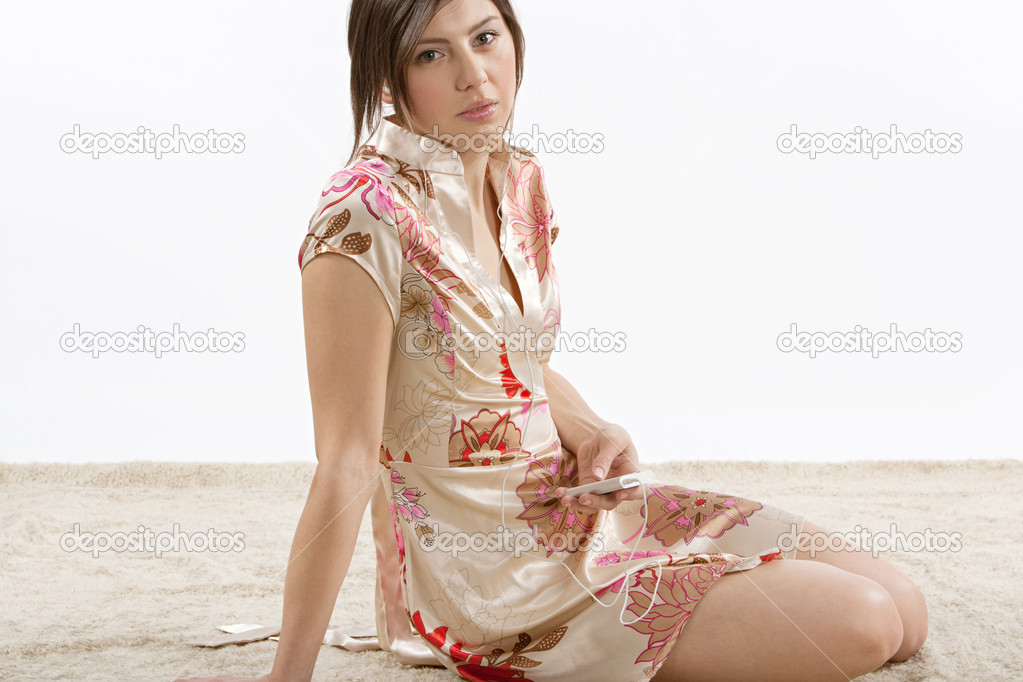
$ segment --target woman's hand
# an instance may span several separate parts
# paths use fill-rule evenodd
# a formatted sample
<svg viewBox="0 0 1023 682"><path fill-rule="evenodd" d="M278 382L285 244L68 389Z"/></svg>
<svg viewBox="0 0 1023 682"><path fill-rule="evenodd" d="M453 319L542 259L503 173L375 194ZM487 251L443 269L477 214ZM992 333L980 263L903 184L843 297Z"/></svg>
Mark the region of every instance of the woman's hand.
<svg viewBox="0 0 1023 682"><path fill-rule="evenodd" d="M578 446L576 454L579 473L579 484L582 485L639 471L638 456L631 438L624 428L616 424L607 424L596 431ZM626 499L640 499L642 495L642 486L604 494L585 493L578 498L564 495L566 488L560 487L554 491L564 505L584 511L610 510Z"/></svg>

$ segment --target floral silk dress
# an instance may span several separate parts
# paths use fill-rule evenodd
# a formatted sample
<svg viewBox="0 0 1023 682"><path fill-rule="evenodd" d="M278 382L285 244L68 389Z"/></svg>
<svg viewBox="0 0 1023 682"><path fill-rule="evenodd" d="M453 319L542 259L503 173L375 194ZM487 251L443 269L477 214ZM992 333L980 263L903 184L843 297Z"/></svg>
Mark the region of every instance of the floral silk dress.
<svg viewBox="0 0 1023 682"><path fill-rule="evenodd" d="M524 310L480 264L473 248L469 200L459 155L384 118L375 139L361 149L354 163L326 180L299 253L300 270L323 253L339 254L358 263L374 280L393 318L378 485L370 504L377 561L376 618L378 645L405 664L443 665L469 680L649 680L663 663L701 597L726 573L749 569L769 560L794 559L795 547L779 550L781 534L800 532L804 517L739 496L692 489L680 482L654 481L644 489L645 499L624 502L611 512L580 513L560 505L552 490L579 482L576 456L562 446L548 403L542 372L562 323L558 281L553 255L559 231L538 159L522 149L491 153L487 175L501 206L500 246L521 293Z"/></svg>

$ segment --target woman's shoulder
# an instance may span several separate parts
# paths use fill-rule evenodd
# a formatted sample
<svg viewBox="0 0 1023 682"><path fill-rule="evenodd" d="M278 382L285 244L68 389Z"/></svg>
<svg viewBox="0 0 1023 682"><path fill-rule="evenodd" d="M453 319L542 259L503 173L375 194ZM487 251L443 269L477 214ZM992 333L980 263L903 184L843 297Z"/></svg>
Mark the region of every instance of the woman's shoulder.
<svg viewBox="0 0 1023 682"><path fill-rule="evenodd" d="M509 145L511 165L510 174L513 188L518 198L531 201L542 196L544 201L549 201L547 183L544 168L539 157L526 148Z"/></svg>
<svg viewBox="0 0 1023 682"><path fill-rule="evenodd" d="M349 212L353 218L381 221L391 225L395 223L395 211L391 188L396 175L389 161L373 147L367 145L360 148L356 156L348 165L332 173L323 183L311 223L326 212L332 213Z"/></svg>
<svg viewBox="0 0 1023 682"><path fill-rule="evenodd" d="M386 161L371 147L363 146L349 164L329 176L323 184L307 227L306 234L299 253L299 267L302 268L317 255L326 252L334 252L372 260L375 253L383 250L401 252L398 245L396 211L392 190L394 174Z"/></svg>
<svg viewBox="0 0 1023 682"><path fill-rule="evenodd" d="M344 183L353 180L363 186L368 184L386 187L395 179L394 161L370 145L363 145L358 151L351 161L345 166L333 172L324 184L324 190L336 191L339 182Z"/></svg>
<svg viewBox="0 0 1023 682"><path fill-rule="evenodd" d="M513 169L522 172L523 169L542 172L542 165L540 160L535 154L525 147L509 144L508 149Z"/></svg>

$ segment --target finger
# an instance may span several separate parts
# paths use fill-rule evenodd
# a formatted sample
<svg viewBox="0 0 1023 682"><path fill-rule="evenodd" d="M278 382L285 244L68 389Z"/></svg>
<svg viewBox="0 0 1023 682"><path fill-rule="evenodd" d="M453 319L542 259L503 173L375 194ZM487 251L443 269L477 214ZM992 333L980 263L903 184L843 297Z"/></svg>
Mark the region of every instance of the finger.
<svg viewBox="0 0 1023 682"><path fill-rule="evenodd" d="M618 506L619 501L614 493L607 493L609 494L594 495L595 499L590 506L593 508L608 511L612 510Z"/></svg>
<svg viewBox="0 0 1023 682"><path fill-rule="evenodd" d="M628 491L619 491L600 495L589 493L577 498L566 497L562 499L562 503L571 508L585 511L608 510L613 509L626 498L619 497L619 494L624 494Z"/></svg>
<svg viewBox="0 0 1023 682"><path fill-rule="evenodd" d="M613 493L603 494L585 493L579 497L579 504L584 508L590 510L610 510L616 507L618 502Z"/></svg>
<svg viewBox="0 0 1023 682"><path fill-rule="evenodd" d="M561 499L561 503L565 506L580 511L591 511L588 502L593 495L591 494L584 494L578 497L566 495Z"/></svg>
<svg viewBox="0 0 1023 682"><path fill-rule="evenodd" d="M627 500L636 500L643 499L644 495L644 488L641 484L640 486L636 486L624 490L618 491L616 496L620 501Z"/></svg>
<svg viewBox="0 0 1023 682"><path fill-rule="evenodd" d="M588 475L592 481L603 480L611 470L615 461L624 451L612 443L606 443L599 451L594 458L591 464L591 469Z"/></svg>

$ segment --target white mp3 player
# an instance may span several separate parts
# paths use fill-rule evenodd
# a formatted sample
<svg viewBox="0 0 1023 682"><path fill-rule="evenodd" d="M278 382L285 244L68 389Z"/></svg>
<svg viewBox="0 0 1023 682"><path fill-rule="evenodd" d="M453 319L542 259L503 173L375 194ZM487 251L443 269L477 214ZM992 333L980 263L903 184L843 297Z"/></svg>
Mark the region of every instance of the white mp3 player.
<svg viewBox="0 0 1023 682"><path fill-rule="evenodd" d="M642 484L652 482L653 478L652 471L640 471L588 484L567 488L564 496L578 497L584 493L604 494L632 488Z"/></svg>

